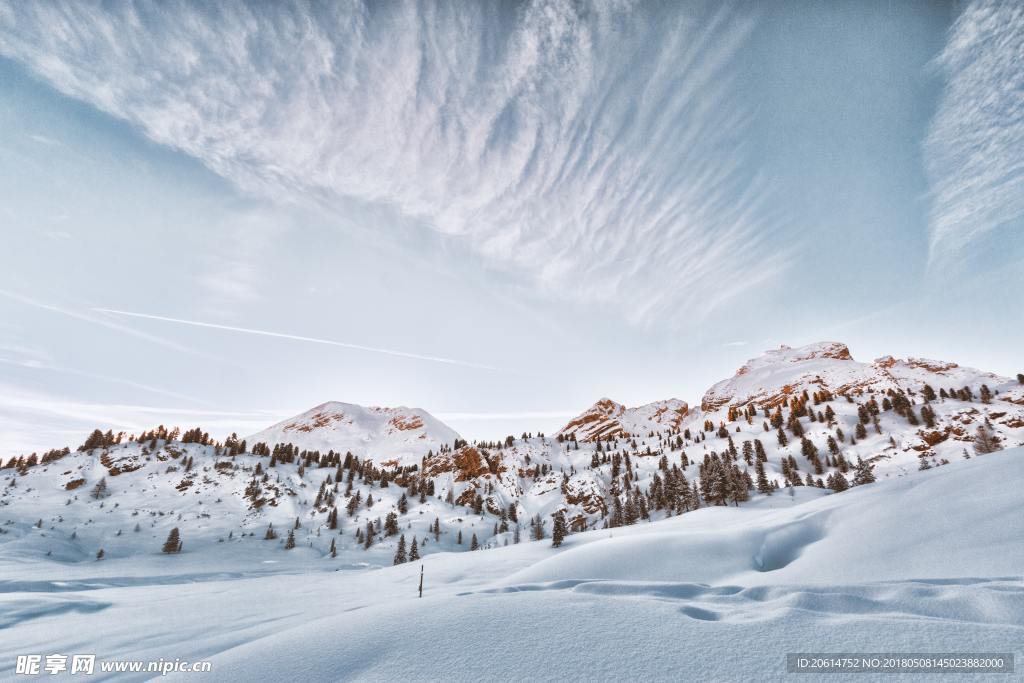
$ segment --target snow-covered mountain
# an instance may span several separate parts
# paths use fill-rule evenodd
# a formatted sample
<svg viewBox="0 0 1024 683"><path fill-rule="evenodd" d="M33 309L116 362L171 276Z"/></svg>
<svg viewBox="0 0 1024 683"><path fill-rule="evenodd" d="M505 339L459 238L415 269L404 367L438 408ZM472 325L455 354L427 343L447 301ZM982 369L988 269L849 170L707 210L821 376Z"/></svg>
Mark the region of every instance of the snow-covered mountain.
<svg viewBox="0 0 1024 683"><path fill-rule="evenodd" d="M726 406L743 407L753 403L759 408L777 406L796 394L824 390L836 395L855 396L892 391L917 392L929 383L934 389L970 387L976 393L985 384L994 392L1007 392L1020 398L1022 388L1018 381L947 362L915 358L901 359L885 356L869 364L855 361L846 345L835 342L822 342L798 348L784 346L750 360L740 368L732 378L717 383L706 392L701 401L701 410L708 412Z"/></svg>
<svg viewBox="0 0 1024 683"><path fill-rule="evenodd" d="M401 407L368 407L332 401L317 406L299 415L276 424L246 438L248 444L265 443L272 447L279 444L291 444L302 450L333 451L343 454L348 452L379 464L388 461L401 465L415 464L431 450L438 451L442 445L452 446L459 437L454 430L422 409Z"/></svg>
<svg viewBox="0 0 1024 683"><path fill-rule="evenodd" d="M593 441L597 439L606 439L611 436L624 436L678 429L688 414L688 406L686 402L676 399L658 401L638 407L628 408L608 398L603 398L564 426L558 433L562 437L575 439L581 441Z"/></svg>
<svg viewBox="0 0 1024 683"><path fill-rule="evenodd" d="M387 565L402 533L419 539L421 553L480 547L496 547L527 533L535 518L550 532L556 512L575 530L627 525L674 516L707 506L752 504L785 488L800 488L803 496L821 496L875 480L895 479L996 449L1024 445L1024 382L946 362L885 358L861 364L842 343L821 343L794 349L784 347L748 361L734 376L709 388L696 410L676 398L630 409L604 398L554 434L464 443L452 429L422 410L327 403L246 438L217 442L198 429L133 435L95 434L78 450L7 458L0 473L8 483L0 491L0 506L11 519L0 538L7 552L36 553L44 544L52 556L71 561L90 559L101 547L109 557L153 550L177 526L190 548L228 541L259 544L261 553L284 542L283 533L267 545L262 543L267 527L292 530L297 542L327 556L331 551L359 553L360 561Z"/></svg>

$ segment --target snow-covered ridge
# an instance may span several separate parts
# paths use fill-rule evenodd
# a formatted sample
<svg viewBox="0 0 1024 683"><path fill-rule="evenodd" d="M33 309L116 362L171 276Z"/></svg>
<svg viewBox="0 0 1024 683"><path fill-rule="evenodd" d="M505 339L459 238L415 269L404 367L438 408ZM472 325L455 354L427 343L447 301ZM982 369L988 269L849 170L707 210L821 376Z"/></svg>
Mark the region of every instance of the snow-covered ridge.
<svg viewBox="0 0 1024 683"><path fill-rule="evenodd" d="M751 404L773 407L804 391L826 390L834 394L863 395L871 391L882 392L889 390L916 390L930 383L937 391L940 386L968 387L977 392L984 383L993 391L1014 392L1020 384L1014 380L974 369L961 367L954 363L916 358L901 359L885 356L869 364L855 361L847 346L837 342L822 342L797 348L782 347L750 360L739 369L733 377L716 383L703 395L701 409L706 413L727 406L741 407Z"/></svg>
<svg viewBox="0 0 1024 683"><path fill-rule="evenodd" d="M317 406L299 415L276 424L246 438L249 444L264 442L270 446L289 443L303 450L334 451L342 454L349 452L362 458L368 458L378 463L394 460L402 464L415 464L431 450L435 452L443 445L451 446L460 437L455 431L426 411L419 408L397 407L368 407L332 401Z"/></svg>
<svg viewBox="0 0 1024 683"><path fill-rule="evenodd" d="M613 436L644 435L665 430L677 430L688 413L688 404L678 399L667 399L632 408L628 408L608 398L602 398L585 411L566 424L558 433L562 437L585 441L589 441Z"/></svg>

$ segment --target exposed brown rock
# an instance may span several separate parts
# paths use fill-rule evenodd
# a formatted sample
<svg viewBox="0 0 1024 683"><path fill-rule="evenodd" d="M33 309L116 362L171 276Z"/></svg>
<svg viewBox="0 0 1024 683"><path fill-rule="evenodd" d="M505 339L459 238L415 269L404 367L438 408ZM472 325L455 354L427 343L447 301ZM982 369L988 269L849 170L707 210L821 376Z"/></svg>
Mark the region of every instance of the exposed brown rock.
<svg viewBox="0 0 1024 683"><path fill-rule="evenodd" d="M469 486L461 493L455 501L459 505L469 507L473 505L477 494L474 486Z"/></svg>
<svg viewBox="0 0 1024 683"><path fill-rule="evenodd" d="M312 415L309 423L302 423L294 422L287 425L283 428L286 430L306 432L310 432L316 429L326 427L332 422L342 421L345 417L343 413L327 413L322 412Z"/></svg>
<svg viewBox="0 0 1024 683"><path fill-rule="evenodd" d="M388 422L397 429L403 431L407 431L422 428L424 423L420 417L416 416L396 416Z"/></svg>

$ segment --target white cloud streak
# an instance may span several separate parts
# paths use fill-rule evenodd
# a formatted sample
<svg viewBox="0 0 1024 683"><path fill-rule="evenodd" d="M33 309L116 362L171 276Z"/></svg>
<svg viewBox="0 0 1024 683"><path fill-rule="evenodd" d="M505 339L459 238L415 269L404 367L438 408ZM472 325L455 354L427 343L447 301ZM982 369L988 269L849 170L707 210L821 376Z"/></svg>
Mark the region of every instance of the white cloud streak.
<svg viewBox="0 0 1024 683"><path fill-rule="evenodd" d="M205 404L206 402L196 397L171 391L136 381L70 368L62 367L32 359L19 361L10 359L0 358L0 364L21 367L34 370L45 371L81 377L138 389L147 392L171 398L193 402L199 404Z"/></svg>
<svg viewBox="0 0 1024 683"><path fill-rule="evenodd" d="M261 336L326 345L411 359L489 370L499 370L492 366L454 359L420 354L390 349L368 346L345 342L277 332L182 319L163 316L103 308L92 308L93 311L115 315L132 317L191 326Z"/></svg>
<svg viewBox="0 0 1024 683"><path fill-rule="evenodd" d="M175 407L166 407L82 401L54 395L26 390L0 382L0 442L4 449L2 454L5 458L16 454L62 445L76 446L94 428L112 429L116 431L140 432L161 424L186 428L200 426L219 439L233 432L245 434L260 430L295 412L289 411L259 411L237 412ZM46 427L53 419L59 417L60 429Z"/></svg>
<svg viewBox="0 0 1024 683"><path fill-rule="evenodd" d="M513 7L482 3L115 3L81 2L21 3L0 1L0 54L19 61L62 92L136 125L149 138L192 155L245 191L284 203L310 202L339 209L351 201L387 204L404 216L464 241L491 265L519 274L548 294L594 303L639 323L673 322L708 313L733 297L776 276L789 261L771 242L776 223L763 209L769 189L751 168L741 140L748 113L731 83L732 62L754 25L752 16L708 3L661 6L620 2L580 3L540 0Z"/></svg>
<svg viewBox="0 0 1024 683"><path fill-rule="evenodd" d="M946 45L936 63L946 77L946 85L924 147L932 197L930 256L933 264L946 264L983 235L1024 217L1024 6L1017 2L977 0L968 4L953 26Z"/></svg>
<svg viewBox="0 0 1024 683"><path fill-rule="evenodd" d="M506 412L493 412L489 413L479 412L441 412L434 415L439 419L445 421L449 420L456 421L517 420L563 418L571 418L578 415L579 411L565 410L561 411Z"/></svg>
<svg viewBox="0 0 1024 683"><path fill-rule="evenodd" d="M0 296L13 300L24 305L66 316L78 320L101 326L116 332L138 338L177 351L211 358L209 354L145 332L75 310L44 302L38 300L20 293L0 289Z"/></svg>

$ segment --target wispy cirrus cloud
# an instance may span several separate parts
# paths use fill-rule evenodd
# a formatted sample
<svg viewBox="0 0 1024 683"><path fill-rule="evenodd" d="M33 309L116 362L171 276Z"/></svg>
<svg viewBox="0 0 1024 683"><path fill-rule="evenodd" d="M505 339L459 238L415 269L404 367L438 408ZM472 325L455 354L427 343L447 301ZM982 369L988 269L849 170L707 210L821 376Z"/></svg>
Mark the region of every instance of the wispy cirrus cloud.
<svg viewBox="0 0 1024 683"><path fill-rule="evenodd" d="M763 208L769 188L751 167L741 140L749 112L730 85L734 58L755 25L747 11L694 2L681 9L620 2L591 4L541 0L514 7L469 3L233 3L1 3L0 53L20 62L61 91L135 125L151 139L190 154L245 191L282 202L310 202L337 208L347 201L386 203L404 216L459 239L493 265L521 275L544 290L576 300L600 302L638 322L679 320L708 312L743 291L777 275L788 256L770 245L775 222Z"/></svg>
<svg viewBox="0 0 1024 683"><path fill-rule="evenodd" d="M1024 4L994 0L976 0L967 4L951 29L948 42L935 62L947 79L945 88L925 145L925 157L931 188L932 200L930 253L932 262L945 262L983 235L1024 217L1024 43Z"/></svg>

